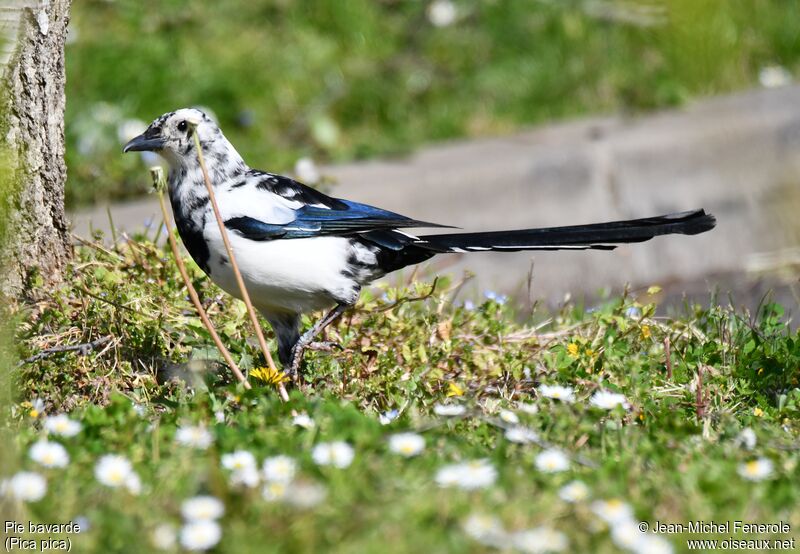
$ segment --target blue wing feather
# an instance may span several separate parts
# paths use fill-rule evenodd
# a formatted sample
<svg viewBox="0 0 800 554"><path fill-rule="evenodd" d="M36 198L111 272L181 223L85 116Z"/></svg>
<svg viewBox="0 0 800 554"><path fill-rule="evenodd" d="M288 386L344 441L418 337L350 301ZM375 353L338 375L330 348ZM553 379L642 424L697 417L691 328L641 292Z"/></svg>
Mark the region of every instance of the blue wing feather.
<svg viewBox="0 0 800 554"><path fill-rule="evenodd" d="M292 239L331 235L343 236L372 231L411 227L447 227L441 225L415 220L399 214L364 204L337 199L343 209L335 209L307 204L295 210L296 218L291 222L280 225L270 224L248 216L232 218L225 222L226 227L251 240Z"/></svg>

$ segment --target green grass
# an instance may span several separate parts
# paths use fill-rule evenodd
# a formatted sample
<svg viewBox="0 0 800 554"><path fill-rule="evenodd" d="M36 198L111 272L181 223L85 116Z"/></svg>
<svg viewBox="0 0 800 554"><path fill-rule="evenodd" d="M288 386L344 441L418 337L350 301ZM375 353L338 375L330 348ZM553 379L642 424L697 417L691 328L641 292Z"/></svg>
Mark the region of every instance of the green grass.
<svg viewBox="0 0 800 554"><path fill-rule="evenodd" d="M670 522L708 521L789 522L793 538L800 524L797 455L800 408L800 334L787 331L781 307L767 303L752 317L727 308L690 306L672 318L656 318L648 291L609 300L591 312L569 305L557 314L536 313L517 324L513 307L488 300L469 311L454 300L459 283L440 283L431 295L431 283L367 292L355 310L333 328L328 337L342 343L341 353L308 355L305 384L283 405L273 390L254 381L250 392L231 382L187 298L170 254L143 238L111 251L95 245L79 248L63 289L15 310L21 359L56 345L74 344L110 335L109 347L83 355L62 352L11 371L19 396L5 426L22 454L44 433L24 401L42 398L48 415L67 411L84 425L77 437L52 439L65 444L71 458L67 468L44 470L22 455L16 466L45 474L50 488L42 501L19 505L6 500L6 519L55 523L85 517L92 526L86 533L69 536L78 552L149 552L149 536L159 524L181 525L180 502L197 494L211 494L224 501L223 538L216 552L420 552L489 551L461 529L470 514L492 514L511 532L544 525L567 534L572 552L616 552L606 527L590 509L591 500L618 498L633 505L636 520ZM315 507L303 509L263 500L259 490L236 491L220 465L221 454L247 448L259 459L284 453L298 459L300 480L325 486L328 497ZM245 368L261 364L241 304L222 294L191 264L193 278L225 342ZM495 484L472 492L436 486L435 473L448 463L486 458L499 473ZM99 485L92 472L98 458L107 453L120 453L130 458L144 485L139 496ZM315 465L310 453L315 443L345 440L356 450L353 465L340 469ZM387 450L387 436L409 429L424 435L427 450L407 460ZM504 438L500 409L515 411L523 424L538 433L542 444L515 444ZM213 435L213 446L202 452L175 443L177 426L204 423ZM535 468L535 457L548 445L566 452L572 463L567 472L547 474ZM774 476L761 482L747 482L737 473L740 465L759 456L774 462ZM624 393L632 408L607 411L592 407L588 399L600 388ZM592 499L571 505L558 498L559 488L575 478L587 483ZM574 404L543 398L537 391L542 383L575 387ZM434 403L450 401L469 407L466 416L447 420L432 413ZM754 451L746 451L735 439L748 426L758 438ZM317 425L310 431L293 425L292 414L306 411ZM398 408L400 416L386 426L379 423L379 414ZM667 377L664 339L670 338L672 377ZM667 536L678 551L685 551L685 537ZM538 413L525 413L519 403L536 404ZM703 373L699 404L696 387L698 371Z"/></svg>
<svg viewBox="0 0 800 554"><path fill-rule="evenodd" d="M78 36L67 48L67 150L69 173L67 200L72 205L141 194L147 185L140 157L121 155L117 128L128 117L147 121L178 107L201 105L212 108L228 136L253 166L287 171L301 154L336 161L406 153L424 143L455 138L501 134L528 125L587 114L643 110L679 104L688 98L737 90L755 85L760 68L777 63L796 73L800 67L800 13L795 2L778 0L679 0L626 3L664 7L657 26L643 27L590 15L584 1L455 1L459 16L451 26L434 27L426 17L427 2L232 0L217 2L170 0L156 4L134 0L85 0L73 3L72 24Z"/></svg>

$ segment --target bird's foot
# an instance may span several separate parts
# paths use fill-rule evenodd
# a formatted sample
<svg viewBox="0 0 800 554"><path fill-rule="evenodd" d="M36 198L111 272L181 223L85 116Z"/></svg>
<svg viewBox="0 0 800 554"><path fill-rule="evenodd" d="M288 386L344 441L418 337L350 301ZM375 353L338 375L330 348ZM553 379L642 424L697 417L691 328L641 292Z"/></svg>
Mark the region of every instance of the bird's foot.
<svg viewBox="0 0 800 554"><path fill-rule="evenodd" d="M327 352L331 352L335 350L343 350L342 345L334 341L315 341L310 343L307 347L307 349L315 351Z"/></svg>

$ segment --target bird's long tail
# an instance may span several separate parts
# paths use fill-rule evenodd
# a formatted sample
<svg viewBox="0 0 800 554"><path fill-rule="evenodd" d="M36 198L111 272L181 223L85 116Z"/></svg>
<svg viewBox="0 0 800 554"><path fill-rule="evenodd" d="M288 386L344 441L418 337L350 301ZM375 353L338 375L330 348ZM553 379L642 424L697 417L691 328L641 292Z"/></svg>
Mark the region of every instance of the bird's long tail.
<svg viewBox="0 0 800 554"><path fill-rule="evenodd" d="M531 250L578 250L593 249L610 250L623 243L643 242L660 235L675 234L695 235L713 229L717 223L714 217L702 209L647 218L583 225L490 232L440 234L420 236L415 246L437 252L508 251Z"/></svg>

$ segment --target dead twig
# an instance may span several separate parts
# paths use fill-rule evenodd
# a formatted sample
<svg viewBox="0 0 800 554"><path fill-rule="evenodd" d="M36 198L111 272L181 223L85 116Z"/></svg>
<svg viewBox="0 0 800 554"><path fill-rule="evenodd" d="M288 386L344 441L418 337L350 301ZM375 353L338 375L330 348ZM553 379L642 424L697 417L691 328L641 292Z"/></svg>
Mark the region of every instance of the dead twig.
<svg viewBox="0 0 800 554"><path fill-rule="evenodd" d="M113 339L113 335L107 335L92 341L74 345L66 345L48 348L43 350L36 354L19 362L19 366L52 356L57 353L70 352L74 351L83 356L88 355L88 353L107 343Z"/></svg>

